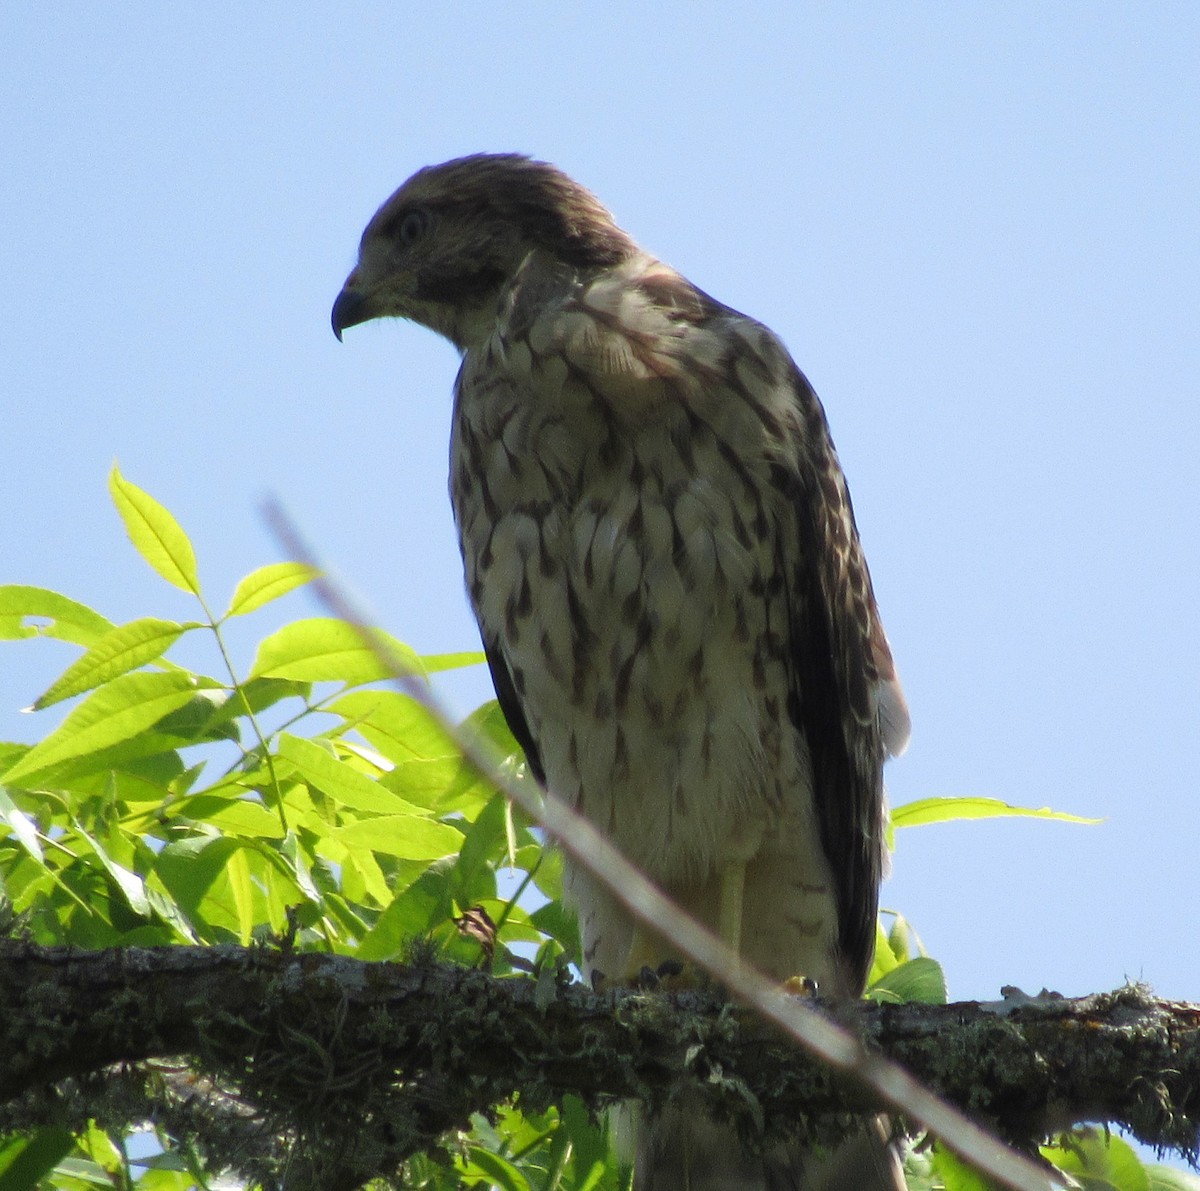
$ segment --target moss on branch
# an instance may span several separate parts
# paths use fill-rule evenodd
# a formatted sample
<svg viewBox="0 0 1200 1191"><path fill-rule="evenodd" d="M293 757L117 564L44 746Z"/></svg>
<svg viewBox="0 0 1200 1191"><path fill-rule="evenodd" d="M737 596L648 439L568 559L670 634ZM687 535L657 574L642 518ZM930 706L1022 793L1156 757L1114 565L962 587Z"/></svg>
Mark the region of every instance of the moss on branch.
<svg viewBox="0 0 1200 1191"><path fill-rule="evenodd" d="M447 965L365 963L344 957L258 948L129 948L90 952L5 942L0 945L0 1129L154 1119L223 1162L269 1184L285 1163L295 1183L348 1189L397 1170L409 1155L438 1149L447 1134L516 1094L535 1109L573 1093L594 1109L627 1097L658 1104L682 1087L702 1088L716 1113L736 1120L747 1138L785 1129L828 1139L872 1105L854 1083L833 1074L714 993L597 992L553 978L501 978ZM936 1091L1019 1145L1083 1119L1121 1123L1144 1142L1195 1158L1200 1127L1200 1006L1159 1000L1142 987L1082 998L1010 996L999 1002L940 1006L859 1004L831 1009L872 1047L898 1060Z"/></svg>

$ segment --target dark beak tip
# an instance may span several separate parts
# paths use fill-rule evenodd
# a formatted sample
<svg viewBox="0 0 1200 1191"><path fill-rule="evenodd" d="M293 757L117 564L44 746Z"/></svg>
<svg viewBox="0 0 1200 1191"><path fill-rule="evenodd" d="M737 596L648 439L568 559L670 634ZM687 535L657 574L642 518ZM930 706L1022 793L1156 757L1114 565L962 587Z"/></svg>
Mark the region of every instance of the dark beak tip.
<svg viewBox="0 0 1200 1191"><path fill-rule="evenodd" d="M342 342L343 330L369 320L372 316L367 307L367 300L360 291L344 287L336 299L331 312L331 327L338 340Z"/></svg>

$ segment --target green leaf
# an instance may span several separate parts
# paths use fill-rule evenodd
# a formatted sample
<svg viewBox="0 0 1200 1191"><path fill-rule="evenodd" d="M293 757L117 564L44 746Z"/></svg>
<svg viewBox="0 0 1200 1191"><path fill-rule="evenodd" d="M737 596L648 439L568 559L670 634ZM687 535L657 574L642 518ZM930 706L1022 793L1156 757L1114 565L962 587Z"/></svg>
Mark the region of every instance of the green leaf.
<svg viewBox="0 0 1200 1191"><path fill-rule="evenodd" d="M431 654L421 655L421 662L425 672L432 673L480 665L486 663L486 654L481 651L468 651L442 654Z"/></svg>
<svg viewBox="0 0 1200 1191"><path fill-rule="evenodd" d="M161 922L168 925L174 929L175 935L173 942L181 942L192 945L198 944L200 940L192 928L185 915L162 883L161 879L152 871L144 883L147 897L154 913Z"/></svg>
<svg viewBox="0 0 1200 1191"><path fill-rule="evenodd" d="M544 843L534 878L534 884L545 896L555 901L561 901L563 897L563 862L562 853L555 849L547 849Z"/></svg>
<svg viewBox="0 0 1200 1191"><path fill-rule="evenodd" d="M311 903L318 905L322 902L321 893L314 881L307 853L299 838L294 831L289 830L285 836L279 850L282 857L286 863L289 875L295 882L300 890Z"/></svg>
<svg viewBox="0 0 1200 1191"><path fill-rule="evenodd" d="M81 1157L71 1156L60 1162L54 1172L54 1180L52 1185L55 1191L110 1191L113 1185L113 1179L100 1163Z"/></svg>
<svg viewBox="0 0 1200 1191"><path fill-rule="evenodd" d="M37 826L29 817L13 803L4 788L0 785L0 821L7 822L13 833L26 851L40 863L44 863L44 858L39 839Z"/></svg>
<svg viewBox="0 0 1200 1191"><path fill-rule="evenodd" d="M340 865L343 876L342 891L354 905L361 906L369 897L380 906L390 905L393 895L393 890L374 854L370 840L364 841L366 846L347 847L345 841L332 835L320 837L314 844L314 850L322 857Z"/></svg>
<svg viewBox="0 0 1200 1191"><path fill-rule="evenodd" d="M470 1185L481 1179L488 1185L500 1188L504 1191L531 1191L530 1183L518 1168L500 1156L474 1145L470 1150L470 1158L459 1171L463 1184Z"/></svg>
<svg viewBox="0 0 1200 1191"><path fill-rule="evenodd" d="M881 977L868 991L868 996L876 1000L890 1002L912 1002L941 1005L947 1003L947 991L944 973L937 961L927 957L918 957L897 965Z"/></svg>
<svg viewBox="0 0 1200 1191"><path fill-rule="evenodd" d="M122 1170L124 1163L122 1155L107 1132L92 1122L83 1133L78 1142L82 1150L109 1176L107 1181L111 1183L115 1181L111 1177Z"/></svg>
<svg viewBox="0 0 1200 1191"><path fill-rule="evenodd" d="M1200 1191L1200 1177L1191 1173L1156 1164L1145 1166L1149 1181L1150 1191Z"/></svg>
<svg viewBox="0 0 1200 1191"><path fill-rule="evenodd" d="M63 674L33 705L35 710L40 710L59 701L87 691L158 658L187 630L199 626L193 623L184 624L149 618L134 621L107 632L67 669Z"/></svg>
<svg viewBox="0 0 1200 1191"><path fill-rule="evenodd" d="M452 758L459 759L459 748L424 707L410 696L388 690L354 691L338 698L328 706L328 710L340 715L375 748L392 762Z"/></svg>
<svg viewBox="0 0 1200 1191"><path fill-rule="evenodd" d="M409 801L439 815L459 812L472 821L490 799L494 791L492 786L481 778L460 756L441 759L400 761L389 771L382 774L379 779L383 786Z"/></svg>
<svg viewBox="0 0 1200 1191"><path fill-rule="evenodd" d="M403 859L433 860L458 853L463 841L463 834L451 825L411 815L384 815L353 823L332 832L332 837L351 850L367 849Z"/></svg>
<svg viewBox="0 0 1200 1191"><path fill-rule="evenodd" d="M116 861L98 839L76 826L76 834L90 846L108 874L120 890L131 910L141 918L150 918L151 908L143 880L140 876Z"/></svg>
<svg viewBox="0 0 1200 1191"><path fill-rule="evenodd" d="M567 1131L572 1143L574 1174L574 1184L579 1190L595 1184L603 1176L612 1156L604 1128L597 1124L581 1101L572 1094L564 1098L562 1106L562 1128Z"/></svg>
<svg viewBox="0 0 1200 1191"><path fill-rule="evenodd" d="M161 673L134 673L120 676L93 693L71 712L59 727L23 756L3 777L8 783L17 783L62 762L94 753L116 743L128 740L143 732L164 716L189 701L196 689L196 681L190 674L172 671Z"/></svg>
<svg viewBox="0 0 1200 1191"><path fill-rule="evenodd" d="M168 510L147 493L122 477L115 463L109 477L110 494L132 543L148 564L165 580L180 589L199 595L200 588L194 551L186 533Z"/></svg>
<svg viewBox="0 0 1200 1191"><path fill-rule="evenodd" d="M337 803L357 810L386 815L421 815L420 809L384 788L378 783L332 755L321 746L303 738L284 733L279 738L278 756L291 764L302 777Z"/></svg>
<svg viewBox="0 0 1200 1191"><path fill-rule="evenodd" d="M888 934L884 930L881 922L877 918L876 927L876 941L873 962L869 980L870 985L877 983L883 976L897 967L901 961L893 952Z"/></svg>
<svg viewBox="0 0 1200 1191"><path fill-rule="evenodd" d="M0 1191L26 1191L40 1185L42 1178L51 1172L74 1147L74 1138L69 1130L55 1128L44 1128L26 1136L12 1136L0 1143Z"/></svg>
<svg viewBox="0 0 1200 1191"><path fill-rule="evenodd" d="M578 928L575 915L559 901L551 901L535 910L528 916L532 925L543 934L555 939L572 962L580 962Z"/></svg>
<svg viewBox="0 0 1200 1191"><path fill-rule="evenodd" d="M173 737L164 736L152 728L141 731L126 739L94 751L52 762L44 767L39 764L33 779L22 778L21 784L43 789L62 788L95 793L98 781L107 779L109 774L116 770L135 772L148 780L157 781L164 785L183 772L184 767L176 751L181 742ZM3 774L0 780L8 780L9 774Z"/></svg>
<svg viewBox="0 0 1200 1191"><path fill-rule="evenodd" d="M201 690L182 706L163 718L156 726L156 733L186 743L193 743L223 740L239 742L238 719L225 713L231 696L227 690L213 687Z"/></svg>
<svg viewBox="0 0 1200 1191"><path fill-rule="evenodd" d="M521 748L513 736L497 700L492 700L478 707L465 721L466 726L480 733L494 744L503 756L524 757Z"/></svg>
<svg viewBox="0 0 1200 1191"><path fill-rule="evenodd" d="M268 676L306 681L339 681L351 685L359 685L392 677L391 669L383 664L354 627L336 618L308 618L288 624L260 643L251 671L253 678ZM381 634L394 652L401 668L415 674L423 673L422 661L412 649L386 634Z"/></svg>
<svg viewBox="0 0 1200 1191"><path fill-rule="evenodd" d="M18 758L28 752L31 746L17 742L5 741L0 741L0 773L4 772L7 768L14 764Z"/></svg>
<svg viewBox="0 0 1200 1191"><path fill-rule="evenodd" d="M239 849L229 856L225 869L225 876L229 883L231 899L237 918L239 942L245 947L251 940L254 923L254 895L247 850Z"/></svg>
<svg viewBox="0 0 1200 1191"><path fill-rule="evenodd" d="M240 684L223 699L219 707L215 709L210 726L226 721L236 721L246 713L248 703L250 711L256 714L286 699L292 698L306 700L311 692L311 684L280 679L263 678L248 680Z"/></svg>
<svg viewBox="0 0 1200 1191"><path fill-rule="evenodd" d="M23 585L0 585L0 639L20 639L38 636L52 637L87 646L114 627L110 621L86 606L49 589ZM48 625L38 626L24 623L29 618L51 621Z"/></svg>
<svg viewBox="0 0 1200 1191"><path fill-rule="evenodd" d="M1025 817L1094 825L1100 823L1101 819L1083 817L1042 807L1038 809L1015 806L996 799L977 797L953 797L949 798L931 798L914 801L892 809L890 823L892 829L958 820L968 820L1007 817Z"/></svg>
<svg viewBox="0 0 1200 1191"><path fill-rule="evenodd" d="M508 804L503 795L496 793L468 829L462 843L456 867L462 884L458 893L466 898L474 898L479 877L485 875L488 881L494 881L492 861L498 860L503 854L507 840L506 823Z"/></svg>
<svg viewBox="0 0 1200 1191"><path fill-rule="evenodd" d="M246 938L255 920L255 884L266 890L283 863L279 857L260 854L250 845L232 838L190 838L165 846L155 859L155 874L183 914L211 941L224 931L237 938ZM295 873L288 873L288 879L294 895Z"/></svg>
<svg viewBox="0 0 1200 1191"><path fill-rule="evenodd" d="M883 911L893 917L893 923L887 934L887 945L896 963L902 963L917 956L923 956L927 953L917 933L908 920L896 910Z"/></svg>
<svg viewBox="0 0 1200 1191"><path fill-rule="evenodd" d="M1042 1147L1041 1154L1060 1169L1076 1177L1087 1191L1150 1191L1151 1186L1148 1172L1131 1146L1120 1138L1093 1127L1084 1127L1073 1132L1063 1145Z"/></svg>
<svg viewBox="0 0 1200 1191"><path fill-rule="evenodd" d="M992 1184L940 1143L934 1146L932 1163L933 1169L945 1185L945 1191L994 1191Z"/></svg>
<svg viewBox="0 0 1200 1191"><path fill-rule="evenodd" d="M261 567L244 577L238 584L222 619L253 612L266 604L311 581L319 572L307 564L296 562L282 562Z"/></svg>
<svg viewBox="0 0 1200 1191"><path fill-rule="evenodd" d="M267 809L256 797L226 797L204 792L189 797L183 802L171 808L171 815L191 822L204 824L219 831L224 835L252 839L273 839L282 836L283 830L278 814Z"/></svg>
<svg viewBox="0 0 1200 1191"><path fill-rule="evenodd" d="M425 936L437 925L446 921L452 912L447 862L436 862L399 893L380 915L361 943L357 955L363 960L379 960L393 958L402 952L406 944L415 938Z"/></svg>

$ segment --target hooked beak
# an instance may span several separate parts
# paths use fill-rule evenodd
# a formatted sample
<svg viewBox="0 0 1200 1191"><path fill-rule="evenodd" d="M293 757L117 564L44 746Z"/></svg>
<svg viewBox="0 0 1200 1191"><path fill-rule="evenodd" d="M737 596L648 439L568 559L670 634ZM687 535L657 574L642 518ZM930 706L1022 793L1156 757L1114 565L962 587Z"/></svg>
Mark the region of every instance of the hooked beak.
<svg viewBox="0 0 1200 1191"><path fill-rule="evenodd" d="M352 287L347 283L340 292L333 306L331 314L331 323L333 331L338 340L342 342L342 332L347 328L370 320L373 316L366 297L362 292Z"/></svg>

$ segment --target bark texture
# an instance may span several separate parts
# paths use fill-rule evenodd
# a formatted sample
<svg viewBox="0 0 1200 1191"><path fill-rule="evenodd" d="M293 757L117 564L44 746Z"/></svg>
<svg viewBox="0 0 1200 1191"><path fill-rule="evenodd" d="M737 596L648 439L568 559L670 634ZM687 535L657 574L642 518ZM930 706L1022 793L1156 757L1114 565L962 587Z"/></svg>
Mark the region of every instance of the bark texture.
<svg viewBox="0 0 1200 1191"><path fill-rule="evenodd" d="M536 1109L573 1092L595 1109L627 1097L658 1105L685 1089L700 1093L752 1143L796 1135L831 1142L872 1105L851 1082L830 1073L714 993L594 992L544 972L540 978L503 978L434 963L378 964L336 956L226 947L76 951L0 942L0 1129L158 1119L208 1153L269 1184L286 1168L285 1185L349 1188L398 1170L406 1157L441 1146L447 1133L516 1093ZM831 1009L873 1048L898 1060L936 1091L1021 1147L1080 1120L1126 1125L1142 1141L1195 1159L1200 1131L1200 1005L1163 1001L1141 986L1077 999L1009 993L1003 1001L939 1006L858 1004Z"/></svg>

